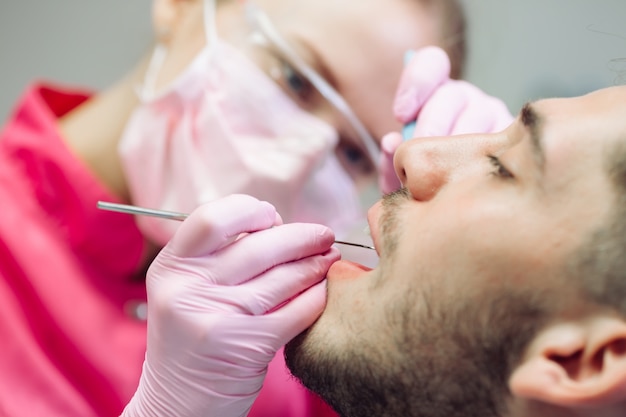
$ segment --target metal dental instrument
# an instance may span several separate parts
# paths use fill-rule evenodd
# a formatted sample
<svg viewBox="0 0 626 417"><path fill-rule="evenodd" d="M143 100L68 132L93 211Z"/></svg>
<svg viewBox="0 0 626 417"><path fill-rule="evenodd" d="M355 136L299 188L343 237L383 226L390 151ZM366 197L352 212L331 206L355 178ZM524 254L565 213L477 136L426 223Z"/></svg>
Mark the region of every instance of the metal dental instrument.
<svg viewBox="0 0 626 417"><path fill-rule="evenodd" d="M137 215L144 215L163 218L166 219L181 221L185 220L189 215L185 213L145 208L131 205L114 203L108 202L98 201L97 206L99 209ZM335 240L336 244L346 245L368 249L375 250L374 247L358 243Z"/></svg>
<svg viewBox="0 0 626 417"><path fill-rule="evenodd" d="M108 202L98 201L96 206L100 209L131 214L138 215L143 215L181 221L185 220L189 214L170 211L150 209L131 205L121 204Z"/></svg>

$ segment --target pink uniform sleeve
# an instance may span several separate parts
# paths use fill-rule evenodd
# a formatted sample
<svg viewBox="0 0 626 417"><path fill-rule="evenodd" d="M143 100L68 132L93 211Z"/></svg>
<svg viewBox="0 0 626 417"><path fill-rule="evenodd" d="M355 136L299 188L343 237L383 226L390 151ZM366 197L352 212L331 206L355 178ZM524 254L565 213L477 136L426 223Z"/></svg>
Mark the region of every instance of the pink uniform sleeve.
<svg viewBox="0 0 626 417"><path fill-rule="evenodd" d="M334 411L316 395L304 388L295 377L291 375L284 362L283 349L280 349L269 366L265 383L261 392L254 404L248 417L338 417Z"/></svg>
<svg viewBox="0 0 626 417"><path fill-rule="evenodd" d="M0 417L101 417L118 415L136 390L146 349L146 325L141 312L146 298L141 263L145 248L143 238L131 216L98 210L95 203L99 200L112 201L116 199L66 147L58 129L58 118L90 98L88 93L35 83L23 96L0 133L0 200L4 203L0 229L0 332L2 351L0 357ZM270 365L266 382L249 417L336 417L335 413L316 396L305 389L291 376L285 366L281 349Z"/></svg>

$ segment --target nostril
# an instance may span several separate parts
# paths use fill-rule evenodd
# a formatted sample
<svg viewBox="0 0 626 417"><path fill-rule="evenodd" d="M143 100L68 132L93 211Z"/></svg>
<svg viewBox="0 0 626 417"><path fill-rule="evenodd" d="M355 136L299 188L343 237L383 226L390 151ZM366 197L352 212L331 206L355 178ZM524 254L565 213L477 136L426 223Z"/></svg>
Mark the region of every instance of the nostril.
<svg viewBox="0 0 626 417"><path fill-rule="evenodd" d="M439 172L435 170L431 171L418 172L417 175L410 178L406 178L405 186L409 191L415 200L423 202L430 201L435 196L436 196L445 183L445 177Z"/></svg>

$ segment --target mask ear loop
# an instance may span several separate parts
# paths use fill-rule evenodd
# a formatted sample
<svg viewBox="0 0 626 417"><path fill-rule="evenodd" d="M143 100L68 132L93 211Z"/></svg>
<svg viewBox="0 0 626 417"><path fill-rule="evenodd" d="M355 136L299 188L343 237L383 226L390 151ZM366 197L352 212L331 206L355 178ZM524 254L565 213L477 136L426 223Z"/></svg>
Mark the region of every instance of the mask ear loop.
<svg viewBox="0 0 626 417"><path fill-rule="evenodd" d="M378 169L378 162L380 159L380 151L377 144L374 139L369 133L344 99L328 82L295 53L276 31L267 16L258 8L249 2L246 9L248 18L256 28L262 33L284 53L294 65L298 71L308 79L322 95L327 100L345 117L355 130L360 137L363 144L373 165Z"/></svg>
<svg viewBox="0 0 626 417"><path fill-rule="evenodd" d="M204 25L206 40L206 44L208 49L214 50L214 46L217 40L216 17L216 4L215 0L204 0L203 15L204 13Z"/></svg>
<svg viewBox="0 0 626 417"><path fill-rule="evenodd" d="M160 43L155 46L155 47L150 59L144 78L143 83L136 87L136 93L143 102L149 100L155 96L155 89L157 77L161 69L168 52L167 48L164 44Z"/></svg>

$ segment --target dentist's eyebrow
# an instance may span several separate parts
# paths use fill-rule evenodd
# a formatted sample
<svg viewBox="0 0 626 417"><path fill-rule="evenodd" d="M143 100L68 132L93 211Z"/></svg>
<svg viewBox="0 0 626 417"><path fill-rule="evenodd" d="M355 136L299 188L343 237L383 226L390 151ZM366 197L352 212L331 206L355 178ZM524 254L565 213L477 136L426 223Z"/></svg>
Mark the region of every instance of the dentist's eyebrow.
<svg viewBox="0 0 626 417"><path fill-rule="evenodd" d="M545 154L542 139L542 134L541 129L542 119L540 115L530 103L526 103L520 111L520 119L523 125L529 132L533 151L533 155L536 163L541 172L543 172L545 163Z"/></svg>
<svg viewBox="0 0 626 417"><path fill-rule="evenodd" d="M322 56L313 46L308 39L301 36L295 36L287 38L286 36L287 41L291 44L299 55L315 70L334 88L337 88L336 78L325 60Z"/></svg>

